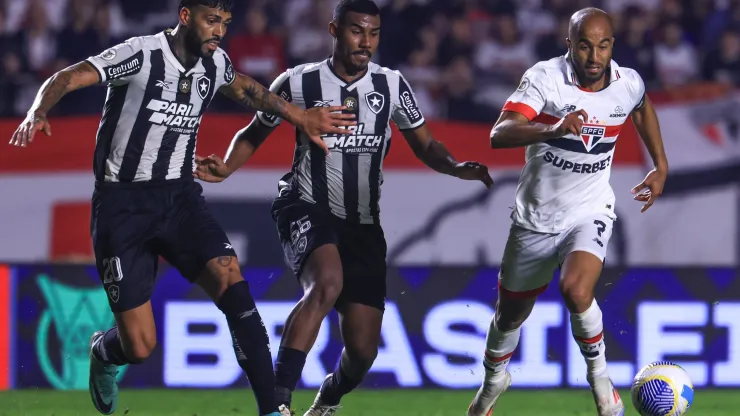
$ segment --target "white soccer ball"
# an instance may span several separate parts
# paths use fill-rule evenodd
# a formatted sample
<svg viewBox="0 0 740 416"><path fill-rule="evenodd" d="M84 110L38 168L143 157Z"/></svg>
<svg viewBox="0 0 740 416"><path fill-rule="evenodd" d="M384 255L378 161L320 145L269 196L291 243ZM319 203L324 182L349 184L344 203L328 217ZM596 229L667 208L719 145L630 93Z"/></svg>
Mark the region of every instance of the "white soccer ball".
<svg viewBox="0 0 740 416"><path fill-rule="evenodd" d="M686 414L692 405L694 396L693 384L688 373L681 367L671 362L662 361L649 364L642 368L635 377L631 389L632 403L641 416L681 416Z"/></svg>

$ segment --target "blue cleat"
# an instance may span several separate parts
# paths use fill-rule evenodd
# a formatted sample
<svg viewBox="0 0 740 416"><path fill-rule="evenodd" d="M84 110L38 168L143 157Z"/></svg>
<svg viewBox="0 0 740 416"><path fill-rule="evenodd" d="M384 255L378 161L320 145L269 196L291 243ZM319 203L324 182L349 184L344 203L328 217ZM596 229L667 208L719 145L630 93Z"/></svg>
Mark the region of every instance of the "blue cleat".
<svg viewBox="0 0 740 416"><path fill-rule="evenodd" d="M118 371L117 366L110 364L103 364L93 355L93 350L98 342L102 342L103 332L99 331L93 334L90 339L90 362L89 385L89 392L93 403L95 407L101 414L108 415L114 413L117 407L117 400L118 392L117 377Z"/></svg>

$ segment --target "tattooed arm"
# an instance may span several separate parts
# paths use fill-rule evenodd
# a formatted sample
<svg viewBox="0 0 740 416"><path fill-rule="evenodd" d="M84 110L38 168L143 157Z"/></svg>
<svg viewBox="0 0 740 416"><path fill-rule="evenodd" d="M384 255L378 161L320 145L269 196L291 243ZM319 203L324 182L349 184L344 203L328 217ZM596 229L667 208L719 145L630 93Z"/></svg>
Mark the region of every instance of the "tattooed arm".
<svg viewBox="0 0 740 416"><path fill-rule="evenodd" d="M233 83L223 85L220 89L222 93L245 106L254 110L275 115L282 119L287 121L306 133L312 142L328 153L328 148L321 138L322 134L347 134L346 126L356 125L353 114L342 114L337 112L348 109L344 106L324 107L316 107L306 110L286 101L253 79L237 72Z"/></svg>
<svg viewBox="0 0 740 416"><path fill-rule="evenodd" d="M11 139L10 144L24 147L33 140L35 133L42 129L47 136L51 135L50 125L47 120L47 114L60 100L64 96L70 92L96 84L100 82L100 76L97 70L87 61L83 61L58 72L44 82L37 95L24 121L16 131Z"/></svg>
<svg viewBox="0 0 740 416"><path fill-rule="evenodd" d="M225 85L219 90L225 95L248 108L266 113L275 115L285 120L294 125L300 125L304 115L304 110L286 101L253 79L240 73L236 73L236 78L233 83Z"/></svg>

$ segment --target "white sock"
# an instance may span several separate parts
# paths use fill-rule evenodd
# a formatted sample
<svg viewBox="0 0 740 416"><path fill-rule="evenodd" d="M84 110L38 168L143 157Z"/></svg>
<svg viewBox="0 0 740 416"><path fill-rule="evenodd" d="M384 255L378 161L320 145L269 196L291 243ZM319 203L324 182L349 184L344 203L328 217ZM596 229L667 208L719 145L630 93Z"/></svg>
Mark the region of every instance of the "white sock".
<svg viewBox="0 0 740 416"><path fill-rule="evenodd" d="M520 338L521 328L506 332L500 331L496 325L495 315L491 322L486 341L486 349L484 357L485 378L485 382L490 383L498 382L504 379L506 373L505 371L518 344Z"/></svg>
<svg viewBox="0 0 740 416"><path fill-rule="evenodd" d="M603 328L602 313L595 299L590 307L585 311L581 313L572 313L570 317L573 335L580 348L583 355L586 361L588 372L588 380L608 376L605 350L606 350L603 338Z"/></svg>

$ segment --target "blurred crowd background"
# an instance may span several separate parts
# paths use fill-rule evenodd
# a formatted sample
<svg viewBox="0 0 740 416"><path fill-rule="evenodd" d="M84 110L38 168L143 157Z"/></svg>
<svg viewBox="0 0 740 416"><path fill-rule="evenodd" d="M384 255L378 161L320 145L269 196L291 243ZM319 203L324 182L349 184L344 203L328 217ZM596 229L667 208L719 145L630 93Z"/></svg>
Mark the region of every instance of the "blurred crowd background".
<svg viewBox="0 0 740 416"><path fill-rule="evenodd" d="M706 81L740 86L740 0L376 0L382 8L381 43L374 62L402 71L412 84L426 118L492 122L504 101L516 86L524 70L536 62L564 53L568 19L575 10L589 6L601 7L613 15L616 25L614 58L620 65L636 68L652 91ZM56 71L133 36L151 34L175 25L178 0L0 0L0 117L17 116L26 112L43 80ZM236 0L232 24L223 46L238 69L269 86L274 77L290 66L323 59L330 54L332 41L327 28L336 0ZM100 112L105 90L101 87L77 92L72 99L77 104L55 109L57 114L91 114ZM243 111L224 98L213 101L214 111Z"/></svg>

